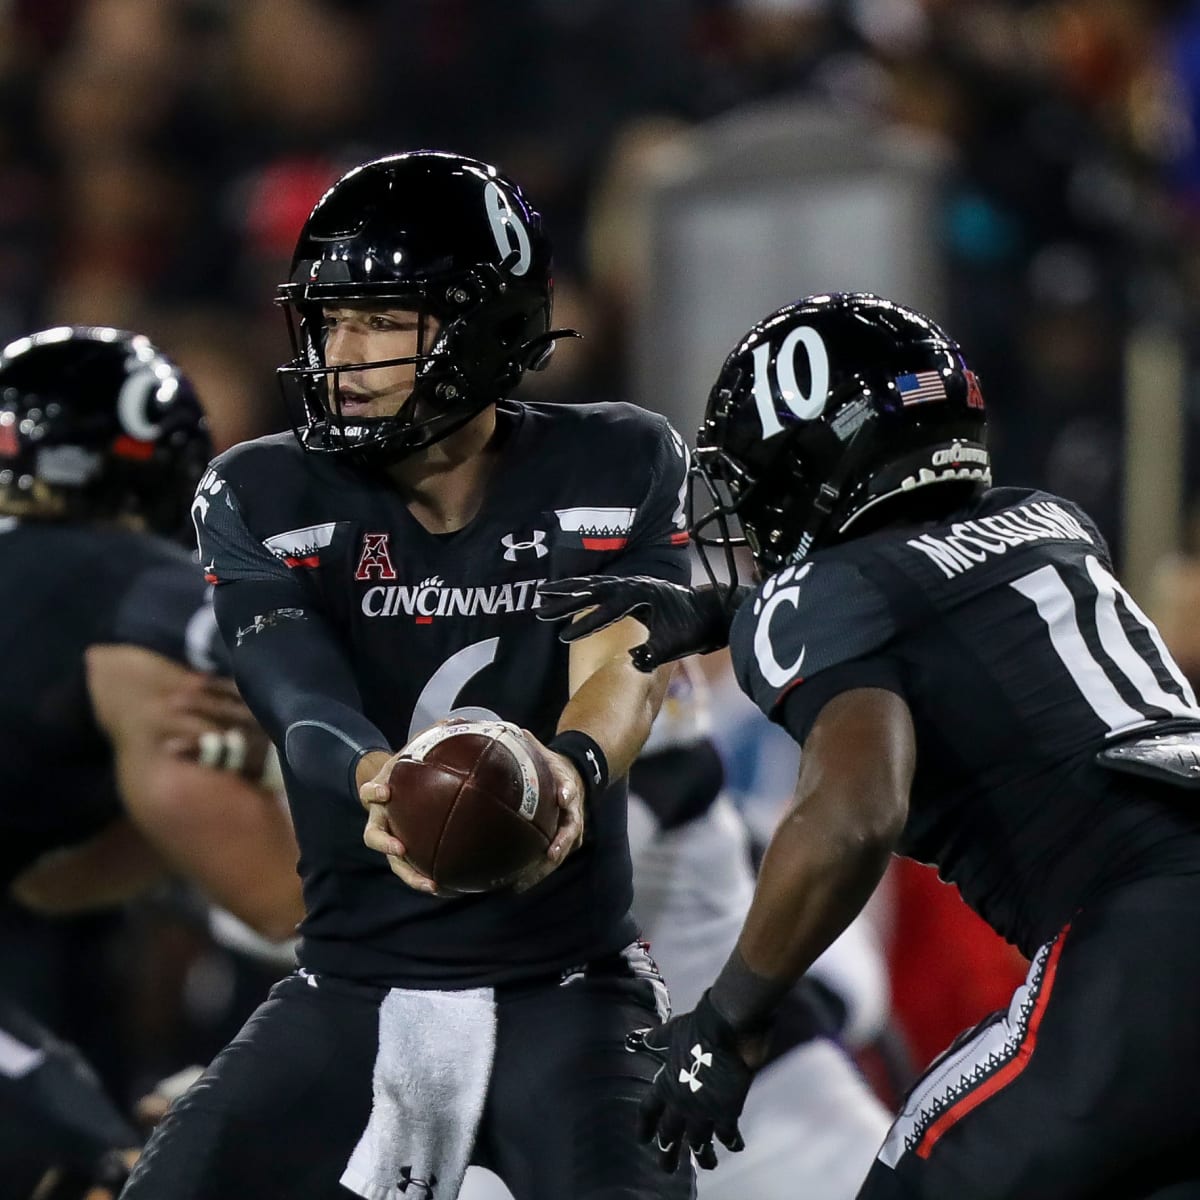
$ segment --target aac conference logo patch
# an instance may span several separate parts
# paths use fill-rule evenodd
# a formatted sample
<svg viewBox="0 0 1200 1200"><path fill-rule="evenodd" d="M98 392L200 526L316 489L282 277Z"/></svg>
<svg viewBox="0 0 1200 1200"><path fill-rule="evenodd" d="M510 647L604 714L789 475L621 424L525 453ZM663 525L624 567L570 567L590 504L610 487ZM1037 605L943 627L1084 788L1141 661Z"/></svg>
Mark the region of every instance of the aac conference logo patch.
<svg viewBox="0 0 1200 1200"><path fill-rule="evenodd" d="M391 559L389 546L390 534L386 532L366 532L363 537L363 543L354 577L357 581L368 581L374 579L391 581L398 577Z"/></svg>

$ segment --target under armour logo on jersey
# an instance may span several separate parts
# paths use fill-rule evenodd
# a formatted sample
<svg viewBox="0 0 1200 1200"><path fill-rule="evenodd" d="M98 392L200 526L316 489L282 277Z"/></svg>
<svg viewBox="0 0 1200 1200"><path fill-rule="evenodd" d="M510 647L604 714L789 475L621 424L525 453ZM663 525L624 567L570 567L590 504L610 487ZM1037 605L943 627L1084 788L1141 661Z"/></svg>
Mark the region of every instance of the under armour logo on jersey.
<svg viewBox="0 0 1200 1200"><path fill-rule="evenodd" d="M697 1078L701 1069L712 1065L712 1054L703 1051L700 1043L696 1043L690 1050L693 1061L689 1068L679 1070L679 1083L687 1083L693 1093L698 1091L705 1085Z"/></svg>
<svg viewBox="0 0 1200 1200"><path fill-rule="evenodd" d="M397 576L390 555L389 545L390 533L382 533L370 532L364 534L362 549L354 576L356 580L365 581L375 578L382 580L395 580Z"/></svg>
<svg viewBox="0 0 1200 1200"><path fill-rule="evenodd" d="M510 533L503 536L500 540L502 545L506 548L503 557L506 562L516 562L519 552L533 552L537 560L545 556L549 553L545 544L547 536L545 530L533 530L529 540L521 542L516 541L514 534Z"/></svg>
<svg viewBox="0 0 1200 1200"><path fill-rule="evenodd" d="M414 1177L411 1166L405 1164L401 1169L401 1177L397 1185L400 1192L407 1194L411 1191L414 1197L424 1196L429 1200L435 1200L436 1175L431 1174L428 1180Z"/></svg>

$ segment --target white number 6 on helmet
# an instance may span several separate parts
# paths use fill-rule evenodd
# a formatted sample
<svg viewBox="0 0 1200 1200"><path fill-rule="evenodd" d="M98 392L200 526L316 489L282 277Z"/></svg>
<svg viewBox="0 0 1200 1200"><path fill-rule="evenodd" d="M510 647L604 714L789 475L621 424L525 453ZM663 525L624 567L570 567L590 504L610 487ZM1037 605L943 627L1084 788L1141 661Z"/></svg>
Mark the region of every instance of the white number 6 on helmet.
<svg viewBox="0 0 1200 1200"><path fill-rule="evenodd" d="M512 275L521 276L527 272L531 263L531 247L528 233L521 221L513 211L505 194L494 181L489 181L484 188L484 198L491 229L502 261L506 259L515 251L518 255L517 261L509 268Z"/></svg>
<svg viewBox="0 0 1200 1200"><path fill-rule="evenodd" d="M779 394L790 411L802 419L811 419L823 413L828 398L829 378L829 359L827 349L819 333L811 327L803 326L790 331L780 346L775 359L776 376ZM772 345L764 342L753 350L754 374L753 391L765 441L783 430L776 410L770 376ZM810 385L807 393L802 392L796 380L796 351L802 343L809 361Z"/></svg>

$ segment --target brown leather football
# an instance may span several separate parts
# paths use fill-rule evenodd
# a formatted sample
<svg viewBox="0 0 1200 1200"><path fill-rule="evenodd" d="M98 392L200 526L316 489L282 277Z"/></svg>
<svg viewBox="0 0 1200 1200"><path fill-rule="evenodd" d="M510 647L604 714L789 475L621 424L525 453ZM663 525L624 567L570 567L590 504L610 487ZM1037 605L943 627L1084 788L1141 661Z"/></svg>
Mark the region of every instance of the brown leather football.
<svg viewBox="0 0 1200 1200"><path fill-rule="evenodd" d="M404 843L410 862L446 892L484 892L503 887L546 852L557 828L556 784L543 754L516 726L497 720L457 720L429 727L411 740L401 751L389 777L388 821L394 834Z"/></svg>

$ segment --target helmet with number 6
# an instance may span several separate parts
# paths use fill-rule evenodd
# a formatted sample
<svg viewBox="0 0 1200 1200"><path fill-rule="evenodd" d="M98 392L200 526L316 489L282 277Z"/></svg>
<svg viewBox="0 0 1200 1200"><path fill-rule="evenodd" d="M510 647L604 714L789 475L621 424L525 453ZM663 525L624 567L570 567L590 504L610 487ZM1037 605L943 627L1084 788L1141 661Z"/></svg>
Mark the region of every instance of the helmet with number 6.
<svg viewBox="0 0 1200 1200"><path fill-rule="evenodd" d="M144 336L106 327L62 326L17 339L0 351L0 511L17 515L70 519L138 515L153 531L173 537L184 530L192 494L212 452L202 412L187 376Z"/></svg>
<svg viewBox="0 0 1200 1200"><path fill-rule="evenodd" d="M486 163L448 153L418 151L382 158L359 166L340 179L317 203L299 237L288 282L277 288L276 301L286 309L295 358L278 372L298 440L306 450L393 461L442 439L514 388L525 370L544 367L558 333L549 331L552 304L551 247L538 215L515 184ZM332 366L326 363L324 306L377 304L410 310L437 323L435 337L410 358ZM415 386L400 411L393 416L345 419L337 402L338 373L405 364L415 364Z"/></svg>
<svg viewBox="0 0 1200 1200"><path fill-rule="evenodd" d="M692 535L701 546L749 545L760 571L767 575L821 547L853 537L897 519L921 519L951 512L991 484L983 398L957 344L930 319L913 310L868 293L810 296L783 307L755 325L729 354L712 389L698 436L693 494ZM696 513L696 482L708 492L705 512ZM730 534L733 516L740 523L745 539Z"/></svg>

